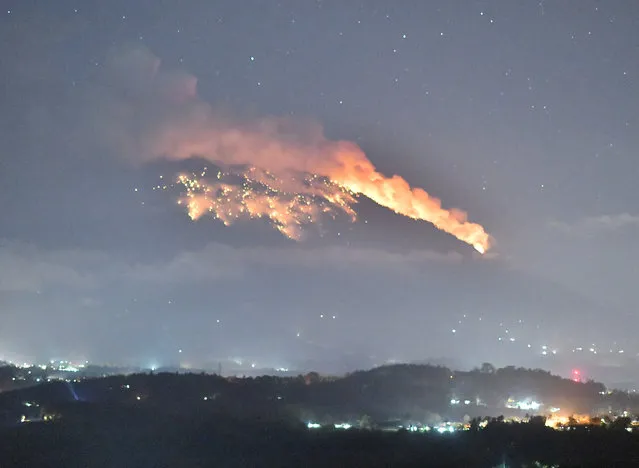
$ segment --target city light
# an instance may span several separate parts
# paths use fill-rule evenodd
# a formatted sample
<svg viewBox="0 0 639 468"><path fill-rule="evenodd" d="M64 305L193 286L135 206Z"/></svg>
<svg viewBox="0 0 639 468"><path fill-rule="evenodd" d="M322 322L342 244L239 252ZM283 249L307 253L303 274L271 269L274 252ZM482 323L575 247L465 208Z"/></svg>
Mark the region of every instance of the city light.
<svg viewBox="0 0 639 468"><path fill-rule="evenodd" d="M517 409L528 411L533 410L531 411L536 411L540 409L541 403L535 401L530 399L518 401L512 399L508 399L506 403L506 408Z"/></svg>
<svg viewBox="0 0 639 468"><path fill-rule="evenodd" d="M338 424L334 424L334 428L337 429L342 429L347 430L351 428L352 427L351 424L347 423L336 423Z"/></svg>

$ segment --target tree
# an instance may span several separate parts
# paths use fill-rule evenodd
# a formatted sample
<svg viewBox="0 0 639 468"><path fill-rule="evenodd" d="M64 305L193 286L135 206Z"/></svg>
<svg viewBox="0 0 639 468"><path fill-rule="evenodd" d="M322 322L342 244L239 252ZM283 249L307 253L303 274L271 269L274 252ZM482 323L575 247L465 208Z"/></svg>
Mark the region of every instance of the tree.
<svg viewBox="0 0 639 468"><path fill-rule="evenodd" d="M359 421L359 427L362 429L371 429L372 427L372 421L371 417L365 414L366 415L363 415Z"/></svg>
<svg viewBox="0 0 639 468"><path fill-rule="evenodd" d="M611 430L624 430L627 428L631 426L631 418L629 417L617 417L616 419L609 424L608 428Z"/></svg>
<svg viewBox="0 0 639 468"><path fill-rule="evenodd" d="M533 416L529 418L529 424L536 426L545 426L546 421L546 417L538 415L537 416Z"/></svg>
<svg viewBox="0 0 639 468"><path fill-rule="evenodd" d="M3 388L1 387L9 385L13 378L15 378L17 374L17 370L14 366L8 365L0 366L0 390Z"/></svg>
<svg viewBox="0 0 639 468"><path fill-rule="evenodd" d="M496 370L494 366L490 363L486 362L484 362L481 367L480 370L481 373L488 374L494 374Z"/></svg>
<svg viewBox="0 0 639 468"><path fill-rule="evenodd" d="M304 376L305 384L308 385L319 383L321 379L320 375L316 372L312 371L314 372L310 372Z"/></svg>
<svg viewBox="0 0 639 468"><path fill-rule="evenodd" d="M470 431L475 432L476 432L479 430L480 426L481 418L477 417L473 417L470 423Z"/></svg>

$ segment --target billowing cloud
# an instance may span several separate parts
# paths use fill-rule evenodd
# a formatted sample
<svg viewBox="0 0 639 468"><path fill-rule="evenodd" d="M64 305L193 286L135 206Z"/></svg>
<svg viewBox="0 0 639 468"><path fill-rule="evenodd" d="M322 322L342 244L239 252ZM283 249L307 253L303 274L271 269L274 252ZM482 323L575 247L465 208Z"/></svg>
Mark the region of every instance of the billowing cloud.
<svg viewBox="0 0 639 468"><path fill-rule="evenodd" d="M224 279L241 279L255 267L321 269L328 271L345 270L357 274L364 274L368 272L409 273L428 263L457 263L463 260L461 254L454 252L444 254L427 250L399 253L370 248L325 247L308 249L296 248L237 248L214 243L200 250L183 252L166 261L149 263L129 261L124 257L94 251L76 250L45 251L30 245L4 242L0 246L0 264L4 265L0 273L0 291L36 292L50 288L89 289L98 288L118 281L171 284L202 282L213 282Z"/></svg>

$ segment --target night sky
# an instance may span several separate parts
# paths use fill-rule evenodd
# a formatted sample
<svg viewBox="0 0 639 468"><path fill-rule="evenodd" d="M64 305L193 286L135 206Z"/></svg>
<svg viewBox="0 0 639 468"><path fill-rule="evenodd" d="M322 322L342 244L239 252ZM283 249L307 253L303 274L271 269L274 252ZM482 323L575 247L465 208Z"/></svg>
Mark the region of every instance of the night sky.
<svg viewBox="0 0 639 468"><path fill-rule="evenodd" d="M19 1L3 2L0 25L0 359L78 359L114 363L205 366L232 358L261 367L313 368L338 371L397 361L437 361L459 366L493 363L563 368L603 365L630 369L639 357L637 303L639 211L639 5L629 1L218 1ZM396 214L361 195L357 197L355 223L344 213L323 215L303 228L301 241L291 240L263 219L240 219L227 226L207 215L194 222L176 201L186 192L175 183L178 173L226 170L199 151L220 131L238 131L238 147L276 121L275 139L283 145L272 148L261 137L241 151L244 165L259 157L261 170L281 170L278 150L310 173L330 159L334 141L353 142L386 177L397 174L441 200L443 207L464 210L493 237L493 247L486 255L428 223ZM221 151L236 163L235 145Z"/></svg>

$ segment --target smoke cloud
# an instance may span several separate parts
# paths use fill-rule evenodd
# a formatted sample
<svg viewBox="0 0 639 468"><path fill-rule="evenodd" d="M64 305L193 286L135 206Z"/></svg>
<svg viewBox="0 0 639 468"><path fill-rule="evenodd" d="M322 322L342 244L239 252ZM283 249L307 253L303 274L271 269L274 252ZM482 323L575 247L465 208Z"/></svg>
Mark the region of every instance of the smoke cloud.
<svg viewBox="0 0 639 468"><path fill-rule="evenodd" d="M246 122L222 114L197 96L197 79L185 73L164 71L158 58L146 49L137 47L113 52L108 57L103 74L91 91L96 109L88 113L83 132L95 132L98 143L112 146L139 164L161 158L171 160L204 159L222 170L212 175L206 168L195 174L180 174L177 180L184 190L180 201L194 220L208 213L228 224L237 219L265 217L285 235L296 239L300 237L304 225L318 221L321 216L345 213L355 220L356 214L352 208L357 196L363 195L383 206L409 218L426 221L484 253L490 248L490 237L482 226L468 221L466 213L460 210L443 208L441 201L420 188L413 188L399 175L388 177L379 173L361 149L353 142L328 140L318 124L271 116ZM108 129L107 134L94 131L99 127Z"/></svg>

